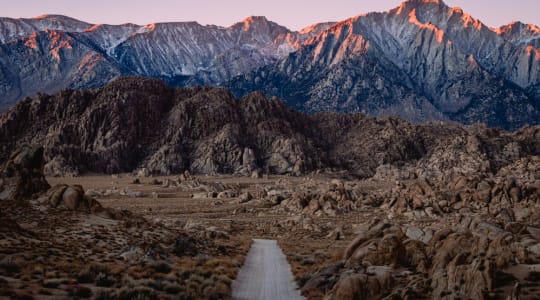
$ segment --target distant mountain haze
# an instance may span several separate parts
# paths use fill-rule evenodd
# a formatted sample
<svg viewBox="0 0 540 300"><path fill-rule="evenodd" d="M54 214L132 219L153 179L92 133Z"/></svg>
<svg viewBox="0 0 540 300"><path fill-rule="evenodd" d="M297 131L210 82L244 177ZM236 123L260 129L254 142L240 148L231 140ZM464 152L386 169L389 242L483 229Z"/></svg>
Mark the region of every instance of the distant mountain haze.
<svg viewBox="0 0 540 300"><path fill-rule="evenodd" d="M484 122L491 126L513 128L540 123L540 28L535 25L516 22L497 28L491 28L461 9L450 7L438 0L410 0L387 12L363 14L337 23L319 23L299 31L292 31L263 17L251 17L227 27L205 26L192 22L139 25L97 25L58 15L50 15L28 19L0 18L0 107L5 110L19 99L39 93L53 93L63 89L97 88L122 75L160 78L175 86L187 86L200 84L227 86L237 97L259 90L269 95L281 97L289 106L310 113L323 111L362 112L372 115L397 115L411 121L452 120L467 123Z"/></svg>

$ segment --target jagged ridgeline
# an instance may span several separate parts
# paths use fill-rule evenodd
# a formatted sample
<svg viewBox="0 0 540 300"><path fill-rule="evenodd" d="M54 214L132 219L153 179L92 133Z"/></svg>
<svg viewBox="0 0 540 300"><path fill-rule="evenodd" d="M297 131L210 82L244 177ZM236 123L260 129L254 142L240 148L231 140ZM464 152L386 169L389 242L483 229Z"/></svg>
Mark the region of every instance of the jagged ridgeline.
<svg viewBox="0 0 540 300"><path fill-rule="evenodd" d="M458 8L449 7L439 0L408 0L397 8L383 13L372 13L355 17L339 23L306 42L297 52L291 54L277 63L234 78L228 85L235 94L240 96L256 90L285 99L288 105L306 112L334 111L341 112L362 112L372 115L385 115L394 114L413 122L432 120L451 120L469 124L479 122L508 129L515 129L527 124L538 124L540 120L539 110L540 106L540 28L534 25L515 23L496 29L490 28Z"/></svg>
<svg viewBox="0 0 540 300"><path fill-rule="evenodd" d="M372 116L395 115L412 122L450 120L468 124L480 122L510 130L540 123L540 28L535 25L516 22L499 28L491 28L460 9L450 7L440 0L408 0L395 9L385 12L360 15L338 23L320 23L296 32L261 17L251 17L229 27L203 26L194 22L152 24L144 26L128 24L114 26L90 24L62 16L46 16L30 19L0 19L0 111L10 107L19 99L41 92L54 93L66 88L80 89L100 87L119 77L134 76L161 78L173 86L214 85L227 86L237 98L258 91L283 99L288 106L307 113L324 112L362 112Z"/></svg>
<svg viewBox="0 0 540 300"><path fill-rule="evenodd" d="M442 122L414 125L394 117L376 118L358 114L344 114L328 113L309 115L289 109L279 98L267 98L260 93L254 93L237 100L227 89L206 87L173 88L158 79L122 78L102 88L87 90L66 90L54 95L39 95L20 102L8 112L0 116L0 160L5 161L10 154L23 144L39 144L44 146L45 170L48 175L60 175L90 172L103 173L129 172L144 168L155 174L179 173L188 170L194 173L251 175L254 171L297 175L319 170L345 170L358 177L370 177L392 165L411 169L415 174L429 172L430 176L439 176L449 169L466 172L493 172L524 157L540 154L540 126L524 128L513 133L480 125L470 126Z"/></svg>

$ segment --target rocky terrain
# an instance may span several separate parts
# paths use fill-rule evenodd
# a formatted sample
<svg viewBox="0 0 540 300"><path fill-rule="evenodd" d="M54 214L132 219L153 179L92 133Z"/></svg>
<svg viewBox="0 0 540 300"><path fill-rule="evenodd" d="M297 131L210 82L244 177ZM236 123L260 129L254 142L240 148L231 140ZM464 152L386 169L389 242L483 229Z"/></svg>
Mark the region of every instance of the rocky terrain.
<svg viewBox="0 0 540 300"><path fill-rule="evenodd" d="M198 84L227 86L238 98L258 90L285 100L288 106L304 112L360 112L374 116L396 115L413 122L448 120L469 124L480 122L507 129L516 129L525 125L537 125L540 119L540 28L536 25L517 22L498 28L490 28L459 8L448 7L442 0L407 0L400 6L386 12L362 14L341 22L316 24L296 32L261 17L250 17L229 27L203 26L194 22L149 24L144 26L130 24L118 25L90 24L63 16L51 15L28 19L0 18L0 110L5 110L24 97L40 93L55 93L65 88L80 89L100 87L119 77L136 76L161 78L174 86L191 86Z"/></svg>
<svg viewBox="0 0 540 300"><path fill-rule="evenodd" d="M227 278L233 278L241 259L236 257L238 264L230 265L219 258L237 254L228 245L239 245L244 252L253 237L277 239L287 256L303 295L308 299L449 299L464 298L487 299L535 299L540 291L540 222L540 157L531 156L492 173L488 171L470 175L461 167L456 167L457 175L440 179L422 176L420 172L410 173L400 168L381 168L375 177L363 180L351 179L347 173L315 174L301 177L273 176L258 178L227 176L193 176L188 173L161 177L135 176L131 174L47 179L56 187L26 204L41 207L40 217L28 212L28 206L16 208L12 202L2 202L5 221L2 254L9 253L1 271L3 295L27 294L30 286L38 299L51 295L87 295L86 286L95 295L113 298L136 292L174 296L177 292L171 284L189 288L195 296L216 291L207 285L217 280L227 286ZM102 274L86 283L84 276L94 276L92 267L80 268L80 274L62 269L54 274L49 261L43 264L44 273L27 271L42 261L29 250L21 251L28 240L21 232L39 232L41 228L70 246L47 247L47 253L63 259L71 255L116 265L144 252L136 246L120 246L131 241L159 239L159 257L154 259L172 264L173 271L164 275L146 254L140 263L128 268L129 279L103 287L102 277L118 280L126 273L114 268L103 271L99 262L94 268ZM180 228L182 243L194 242L202 253L211 253L210 257L188 254L178 262L176 254L171 254L171 244L177 245L178 235L169 242L168 235L174 227ZM82 199L98 199L100 205L79 205L75 215L67 212L71 204L68 189L77 190L76 184L84 184L85 194ZM108 246L80 243L81 236L98 241L105 236L114 236L117 240ZM215 295L227 295L230 291L222 286ZM121 224L121 235L111 223L115 221ZM13 249L26 254L19 261ZM72 271L78 260L66 261ZM148 287L128 292L131 285ZM134 210L134 214L125 213L124 208ZM194 249L182 244L185 252ZM93 254L79 247L93 249ZM205 269L216 264L222 267ZM99 249L107 246L108 252Z"/></svg>
<svg viewBox="0 0 540 300"><path fill-rule="evenodd" d="M481 126L469 127L447 124L412 125L396 119L375 119L358 115L356 121L366 133L378 137L374 141L364 137L355 149L330 151L327 160L342 156L341 166L359 172L328 168L302 176L260 174L195 176L186 171L178 175L153 177L149 169L138 169L138 173L73 177L44 177L45 162L40 158L48 151L38 147L20 146L2 165L0 188L0 296L25 299L74 298L122 299L135 297L224 299L231 294L230 286L253 238L277 239L287 256L302 293L307 299L536 299L540 291L540 163L537 128L526 128L517 132L506 132ZM418 157L406 156L417 146L402 147L396 136L406 139L413 132L423 132L412 140L429 139L431 147ZM317 115L316 120L331 119L345 129L352 126L351 116ZM277 102L258 99L277 110ZM299 114L288 118L299 120L312 118ZM376 163L389 160L395 163ZM335 135L336 140L346 139Z"/></svg>
<svg viewBox="0 0 540 300"><path fill-rule="evenodd" d="M54 93L66 88L91 88L103 86L118 76L137 76L162 78L175 85L192 85L197 83L214 84L226 81L232 77L274 62L295 50L307 39L333 24L327 23L313 25L299 32L291 31L263 17L250 17L229 27L204 26L194 22L160 23L144 25L126 24L120 25L90 24L64 16L54 15L46 15L30 19L18 19L0 18L0 110L10 107L16 100L41 92Z"/></svg>
<svg viewBox="0 0 540 300"><path fill-rule="evenodd" d="M51 188L43 175L43 148L26 146L18 150L0 169L0 297L10 299L222 299L231 295L230 287L249 247L249 240L240 240L223 235L209 234L206 229L179 230L177 226L167 226L156 220L149 221L142 216L123 209L105 208L78 184L58 184Z"/></svg>
<svg viewBox="0 0 540 300"><path fill-rule="evenodd" d="M263 18L253 17L227 28L189 23L114 26L89 24L62 16L47 16L31 19L0 19L0 103L9 104L21 96L44 92L17 102L0 116L0 299L229 299L234 281L254 238L277 240L291 265L300 292L307 299L538 299L540 292L540 139L538 79L540 28L517 22L495 30L439 0L409 0L390 12L365 14L336 24L318 24L296 33ZM198 83L218 83L252 70L220 87L173 87ZM117 77L126 75L142 75L155 78Z"/></svg>
<svg viewBox="0 0 540 300"><path fill-rule="evenodd" d="M466 126L450 123L428 123L416 125L392 117L376 118L358 114L335 114L331 113L308 115L291 110L277 98L268 99L257 92L237 100L227 90L219 88L171 88L159 80L129 78L116 81L100 89L80 91L67 90L52 96L42 95L21 102L8 112L0 116L0 161L7 161L8 155L24 144L39 144L44 146L45 174L54 176L90 173L116 173L129 172L159 175L177 174L186 171L196 174L233 174L246 176L268 174L282 174L297 175L328 171L344 171L357 178L368 178L381 174L399 172L433 178L447 178L455 173L476 174L483 172L495 173L523 159L540 153L540 127L528 127L512 132L478 125Z"/></svg>
<svg viewBox="0 0 540 300"><path fill-rule="evenodd" d="M231 295L231 285L253 238L277 239L287 256L302 293L307 299L536 299L540 289L540 126L527 127L511 132L479 124L468 126L446 122L412 124L394 117L369 117L362 114L305 114L291 110L277 98L268 99L258 92L239 99L223 88L173 88L158 79L125 78L95 90L67 90L52 96L41 95L22 101L0 117L0 296L11 298L79 298L120 299L137 297L222 299Z"/></svg>
<svg viewBox="0 0 540 300"><path fill-rule="evenodd" d="M443 1L409 0L389 12L360 15L337 24L306 42L302 48L276 63L233 79L228 85L238 96L257 90L285 99L288 105L307 112L335 111L342 112L362 112L372 115L397 115L411 121L442 120L452 120L468 124L478 122L513 130L525 124L537 124L539 116L538 93L540 62L537 44L540 39L540 27L516 23L497 29L490 28L458 8L448 7Z"/></svg>
<svg viewBox="0 0 540 300"><path fill-rule="evenodd" d="M293 233L281 243L293 264L303 293L309 299L369 299L536 299L540 291L539 214L540 186L539 157L535 157L491 175L483 174L451 177L444 179L425 178L411 179L399 179L392 175L373 178L367 181L347 181L335 180L322 182L313 178L300 185L285 185L281 189L281 202L274 207L274 211L297 216L282 226L288 226ZM301 235L309 231L313 232L310 238ZM346 241L336 245L341 239Z"/></svg>

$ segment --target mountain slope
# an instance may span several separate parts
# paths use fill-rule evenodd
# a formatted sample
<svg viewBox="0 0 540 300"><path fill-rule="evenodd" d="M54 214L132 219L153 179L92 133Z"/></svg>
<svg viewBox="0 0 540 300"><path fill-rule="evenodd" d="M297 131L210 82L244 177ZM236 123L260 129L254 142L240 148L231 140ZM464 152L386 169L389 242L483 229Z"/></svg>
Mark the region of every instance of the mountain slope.
<svg viewBox="0 0 540 300"><path fill-rule="evenodd" d="M500 28L490 28L458 8L451 8L439 0L409 0L388 12L364 14L338 23L320 23L295 32L261 17L250 17L229 27L203 26L194 22L149 24L145 26L131 24L115 25L90 24L61 16L44 16L32 19L0 19L0 110L4 110L20 99L39 92L53 93L66 88L91 88L103 86L114 78L132 76L160 78L175 86L222 85L231 89L235 95L242 96L259 90L286 100L291 107L307 112L362 112L372 115L397 115L410 121L451 120L466 123L481 122L510 129L540 122L540 27L516 22Z"/></svg>
<svg viewBox="0 0 540 300"><path fill-rule="evenodd" d="M293 32L262 17L252 17L226 28L214 26L203 26L194 22L149 24L145 26L131 24L115 25L90 24L62 16L49 15L31 19L0 19L0 110L8 107L18 99L40 92L55 92L64 88L101 87L115 77L133 75L162 78L176 85L211 84L225 81L237 75L274 62L295 50L307 39L327 28L332 24L318 24L299 32Z"/></svg>
<svg viewBox="0 0 540 300"><path fill-rule="evenodd" d="M83 87L94 87L103 85L113 78L122 74L122 68L94 49L76 38L72 34L60 31L47 30L40 32L36 32L30 36L12 41L6 44L0 45L0 67L2 71L0 77L0 92L3 96L3 105L9 104L11 100L27 95L32 95L39 92L55 92L68 86L76 88Z"/></svg>
<svg viewBox="0 0 540 300"><path fill-rule="evenodd" d="M102 88L90 90L67 90L51 96L42 95L24 100L0 117L0 162L6 160L11 152L25 143L44 145L47 163L45 170L49 175L87 172L104 173L129 172L144 168L155 174L179 173L188 170L195 173L220 173L249 175L256 170L280 174L300 174L323 169L346 170L359 177L372 177L382 165L422 165L436 173L460 162L473 163L468 167L474 174L476 166L496 170L522 157L540 154L540 129L536 126L517 132L509 132L478 126L469 127L447 123L433 123L414 125L396 118L374 118L359 114L339 114L331 113L308 115L289 109L277 98L267 99L260 93L253 93L241 99L234 98L230 92L222 88L173 88L156 79L125 78L113 82ZM471 159L462 159L463 154Z"/></svg>
<svg viewBox="0 0 540 300"><path fill-rule="evenodd" d="M540 60L536 60L536 48L523 42L535 36L535 30L522 31L518 36L494 31L457 8L450 8L441 1L409 0L390 12L361 15L337 24L310 41L302 49L279 62L255 72L234 78L228 85L238 96L252 90L262 90L271 95L278 95L295 107L308 112L327 111L363 111L374 115L395 114L413 121L448 119L466 123L484 122L492 126L515 128L528 123L538 123L540 97L536 93L539 80ZM405 95L399 86L405 86L413 92ZM369 62L367 68L361 62Z"/></svg>
<svg viewBox="0 0 540 300"><path fill-rule="evenodd" d="M70 32L80 32L85 30L91 26L90 24L68 17L59 15L44 15L38 17L26 19L22 19L0 18L0 43L6 43L12 41L18 38L28 36L36 32L48 30L54 30Z"/></svg>

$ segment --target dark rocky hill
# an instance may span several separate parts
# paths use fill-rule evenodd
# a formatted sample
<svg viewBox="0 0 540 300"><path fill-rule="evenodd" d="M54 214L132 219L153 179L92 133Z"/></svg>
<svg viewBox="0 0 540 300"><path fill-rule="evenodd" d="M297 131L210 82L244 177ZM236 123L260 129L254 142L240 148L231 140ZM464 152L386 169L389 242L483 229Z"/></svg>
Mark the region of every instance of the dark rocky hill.
<svg viewBox="0 0 540 300"><path fill-rule="evenodd" d="M9 111L0 116L0 160L5 161L11 153L24 144L43 144L46 161L45 169L48 174L75 174L89 172L106 173L129 172L146 168L149 172L158 174L178 173L188 170L195 173L219 173L251 175L253 171L268 172L276 174L298 174L321 170L346 170L360 177L370 177L393 166L430 176L442 176L448 171L462 173L493 172L520 159L540 154L540 127L528 127L513 133L480 125L468 126L440 122L415 125L393 117L376 118L358 114L344 114L328 113L308 115L289 109L281 100L274 98L268 99L258 92L237 100L229 91L222 88L173 88L156 79L125 78L113 82L105 87L91 90L66 90L54 95L39 95L20 102Z"/></svg>

